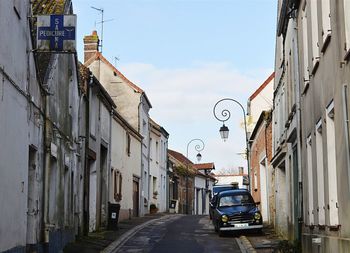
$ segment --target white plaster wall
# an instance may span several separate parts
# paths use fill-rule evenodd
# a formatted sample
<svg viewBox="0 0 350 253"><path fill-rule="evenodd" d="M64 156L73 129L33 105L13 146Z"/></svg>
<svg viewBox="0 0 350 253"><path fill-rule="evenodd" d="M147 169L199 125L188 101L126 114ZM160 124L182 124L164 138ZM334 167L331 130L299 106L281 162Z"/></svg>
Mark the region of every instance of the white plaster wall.
<svg viewBox="0 0 350 253"><path fill-rule="evenodd" d="M40 193L42 185L41 177L42 173L42 155L40 151L42 147L42 119L36 108L21 94L20 90L33 98L33 102L40 106L41 102L39 88L36 82L35 71L32 54L28 54L26 50L31 48L27 18L27 1L19 1L16 7L22 19L18 18L13 9L13 1L3 0L0 4L0 30L4 32L7 36L2 36L0 46L0 67L14 83L13 86L0 69L0 169L1 173L0 182L0 251L4 251L17 246L25 246L27 234L29 243L36 243L36 236L39 232L41 214L40 212L35 215L28 225L29 229L27 232L28 166L28 151L31 144L38 149L36 161L37 166L34 173L38 179L33 182L33 188L34 204L37 200L41 208L41 198ZM18 86L17 90L14 85Z"/></svg>
<svg viewBox="0 0 350 253"><path fill-rule="evenodd" d="M215 176L218 181L217 183L218 185L223 184L230 184L234 182L238 182L239 186L239 188L245 188L245 186L243 184L243 177L242 175L238 175L224 176L217 175Z"/></svg>
<svg viewBox="0 0 350 253"><path fill-rule="evenodd" d="M253 131L262 111L267 111L272 109L273 105L273 91L274 77L260 92L256 97L251 100L250 105L250 116L252 117L251 121L252 123L248 125L248 131L251 132Z"/></svg>
<svg viewBox="0 0 350 253"><path fill-rule="evenodd" d="M89 67L94 75L95 75L103 86L108 92L117 106L117 111L126 119L128 123L132 125L134 129L139 130L139 107L140 99L141 93L135 93L134 89L129 86L123 79L118 76L114 74L113 70L107 65L101 61L94 61Z"/></svg>
<svg viewBox="0 0 350 253"><path fill-rule="evenodd" d="M162 134L161 133L160 156L160 162L159 160L160 165L159 167L160 169L161 185L160 184L159 199L160 199L159 210L161 212L165 212L167 209L168 204L167 201L168 188L169 186L167 182L167 151L168 139Z"/></svg>
<svg viewBox="0 0 350 253"><path fill-rule="evenodd" d="M100 125L101 137L105 142L109 143L110 135L111 116L109 111L105 105L101 102L100 103Z"/></svg>
<svg viewBox="0 0 350 253"><path fill-rule="evenodd" d="M125 210L133 209L133 176L141 177L141 141L139 140L131 134L130 135L131 140L130 149L130 156L127 155L126 150L126 137L127 129L124 127L117 121L113 118L112 129L112 134L111 157L111 166L121 172L123 178L122 189L122 198L120 202L121 208ZM109 198L112 203L116 203L113 193L114 185L112 181L110 187L110 196ZM111 178L111 182L113 179Z"/></svg>

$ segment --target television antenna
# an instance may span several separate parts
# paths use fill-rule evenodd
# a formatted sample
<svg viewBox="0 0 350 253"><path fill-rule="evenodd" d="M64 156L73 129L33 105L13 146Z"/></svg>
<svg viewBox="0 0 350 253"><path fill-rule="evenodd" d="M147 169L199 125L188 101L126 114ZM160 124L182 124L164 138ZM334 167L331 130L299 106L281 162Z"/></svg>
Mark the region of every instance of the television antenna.
<svg viewBox="0 0 350 253"><path fill-rule="evenodd" d="M99 22L95 22L95 27L97 23L98 24L101 24L101 33L100 46L101 50L100 50L102 54L103 46L103 35L104 23L109 22L114 20L115 19L104 20L104 10L103 8L99 8L92 6L91 7L91 8L99 12L100 12L101 16L101 21Z"/></svg>

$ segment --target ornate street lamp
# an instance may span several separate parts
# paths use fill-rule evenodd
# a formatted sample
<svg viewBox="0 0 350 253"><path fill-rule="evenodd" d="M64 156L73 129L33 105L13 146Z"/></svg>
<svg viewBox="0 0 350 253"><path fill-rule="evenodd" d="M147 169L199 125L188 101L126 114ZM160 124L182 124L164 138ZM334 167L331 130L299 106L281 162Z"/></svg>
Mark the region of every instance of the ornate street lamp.
<svg viewBox="0 0 350 253"><path fill-rule="evenodd" d="M188 190L189 192L188 185L188 178L189 164L188 153L189 149L189 145L193 142L198 142L194 147L195 149L198 153L196 156L198 162L201 160L202 156L200 153L204 148L205 146L203 140L199 139L193 139L188 142L186 151L187 165L186 183L186 214L189 214L189 195Z"/></svg>
<svg viewBox="0 0 350 253"><path fill-rule="evenodd" d="M251 188L250 177L250 170L249 149L249 144L247 128L246 117L246 113L244 108L241 103L240 104L237 100L230 98L226 98L219 100L214 106L213 111L214 117L219 121L223 122L223 125L221 126L219 131L222 139L225 141L228 139L229 131L228 127L225 125L225 121L229 120L231 116L231 112L227 109L223 109L219 115L219 117L218 117L216 112L216 108L218 104L224 101L230 101L235 103L241 107L243 113L244 125L245 134L247 163L249 190L249 192Z"/></svg>

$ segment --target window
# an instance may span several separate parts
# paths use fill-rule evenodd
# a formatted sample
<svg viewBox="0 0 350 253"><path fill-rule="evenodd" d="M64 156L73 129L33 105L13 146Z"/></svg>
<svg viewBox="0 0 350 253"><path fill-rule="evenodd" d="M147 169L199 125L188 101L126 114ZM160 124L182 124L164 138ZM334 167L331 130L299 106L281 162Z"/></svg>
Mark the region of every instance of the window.
<svg viewBox="0 0 350 253"><path fill-rule="evenodd" d="M156 154L156 161L158 164L159 160L159 144L157 140L156 143L156 152L155 150Z"/></svg>
<svg viewBox="0 0 350 253"><path fill-rule="evenodd" d="M345 84L343 87L343 104L344 122L345 135L346 151L348 167L348 182L350 182L350 148L349 146L350 142L349 137L350 139L349 128L349 114L348 105L349 107L348 100L348 86Z"/></svg>
<svg viewBox="0 0 350 253"><path fill-rule="evenodd" d="M307 13L305 9L304 9L302 13L302 26L303 32L302 30L303 40L303 70L304 84L306 85L309 81L309 64L308 59L309 61L308 50L308 38L307 19Z"/></svg>
<svg viewBox="0 0 350 253"><path fill-rule="evenodd" d="M91 103L90 118L90 133L94 138L96 135L96 121L98 105L96 96L93 96L91 93L90 99Z"/></svg>
<svg viewBox="0 0 350 253"><path fill-rule="evenodd" d="M114 170L114 197L115 201L119 202L122 198L122 175L119 170Z"/></svg>
<svg viewBox="0 0 350 253"><path fill-rule="evenodd" d="M350 6L350 1L348 0L343 0L344 8L344 14L345 32L345 59L349 59L350 53L350 10L349 12Z"/></svg>
<svg viewBox="0 0 350 253"><path fill-rule="evenodd" d="M131 142L131 138L129 133L126 133L126 152L129 157L130 157L130 152L131 154L130 150Z"/></svg>
<svg viewBox="0 0 350 253"><path fill-rule="evenodd" d="M314 225L314 201L313 197L314 193L313 176L313 171L312 152L312 148L311 133L307 138L306 146L307 156L307 166L308 186L308 213L307 217L309 217L308 221L308 225Z"/></svg>
<svg viewBox="0 0 350 253"><path fill-rule="evenodd" d="M327 152L327 158L328 178L328 182L329 202L328 200L330 226L339 225L338 209L337 174L336 148L335 139L334 115L334 104L333 99L326 109L326 116Z"/></svg>
<svg viewBox="0 0 350 253"><path fill-rule="evenodd" d="M155 198L156 196L157 194L158 196L157 185L157 177L153 177L153 194Z"/></svg>
<svg viewBox="0 0 350 253"><path fill-rule="evenodd" d="M328 44L329 44L331 36L331 27L330 16L331 18L330 9L330 0L322 0L321 2L322 20L322 33L323 43L321 51L324 52L326 49Z"/></svg>
<svg viewBox="0 0 350 253"><path fill-rule="evenodd" d="M153 156L152 152L153 148L152 147L153 143L153 139L151 138L150 137L149 144L149 148L150 160L152 160Z"/></svg>
<svg viewBox="0 0 350 253"><path fill-rule="evenodd" d="M313 75L316 71L318 66L319 60L319 44L318 40L319 32L317 12L318 6L318 1L312 0L314 1L310 1L311 15L311 34L312 40L311 38L312 44L312 65L313 63L312 73Z"/></svg>
<svg viewBox="0 0 350 253"><path fill-rule="evenodd" d="M322 125L322 118L317 122L316 127L316 155L317 177L317 185L318 205L317 209L318 215L318 224L321 225L325 225L325 201L324 192L325 184L324 177L323 152L323 146Z"/></svg>

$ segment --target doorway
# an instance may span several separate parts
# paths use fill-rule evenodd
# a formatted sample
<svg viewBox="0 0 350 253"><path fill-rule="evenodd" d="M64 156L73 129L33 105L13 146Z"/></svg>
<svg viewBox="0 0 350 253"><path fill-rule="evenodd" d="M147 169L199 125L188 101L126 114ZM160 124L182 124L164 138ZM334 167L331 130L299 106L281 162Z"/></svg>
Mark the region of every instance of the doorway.
<svg viewBox="0 0 350 253"><path fill-rule="evenodd" d="M133 215L134 217L138 217L139 215L139 179L134 177L133 182Z"/></svg>

